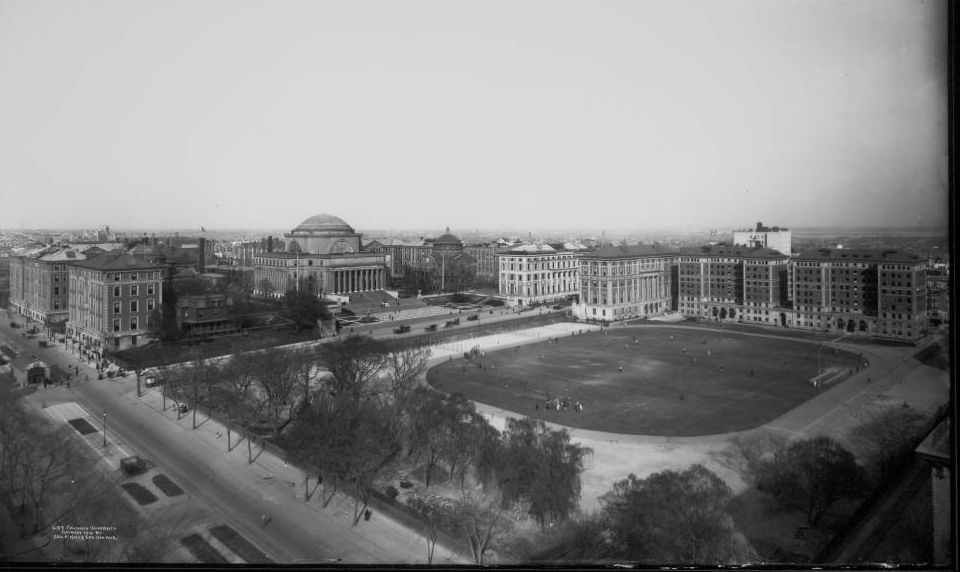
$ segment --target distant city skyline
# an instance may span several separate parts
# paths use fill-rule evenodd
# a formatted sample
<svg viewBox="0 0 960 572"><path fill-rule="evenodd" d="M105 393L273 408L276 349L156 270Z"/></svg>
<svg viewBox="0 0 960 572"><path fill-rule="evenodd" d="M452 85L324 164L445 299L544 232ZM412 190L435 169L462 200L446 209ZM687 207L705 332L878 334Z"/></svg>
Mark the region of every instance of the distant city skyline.
<svg viewBox="0 0 960 572"><path fill-rule="evenodd" d="M946 2L889 0L678 1L350 2L11 0L0 10L0 74L8 87L0 92L0 228L79 229L108 225L116 229L290 229L317 212L338 215L357 229L519 229L546 232L730 231L756 223L800 227L947 227Z"/></svg>

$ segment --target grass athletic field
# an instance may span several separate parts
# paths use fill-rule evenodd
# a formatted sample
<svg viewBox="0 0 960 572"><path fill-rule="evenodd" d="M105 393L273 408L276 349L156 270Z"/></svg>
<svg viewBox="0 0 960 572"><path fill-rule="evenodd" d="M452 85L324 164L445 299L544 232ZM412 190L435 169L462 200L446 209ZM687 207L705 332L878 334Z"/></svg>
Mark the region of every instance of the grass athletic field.
<svg viewBox="0 0 960 572"><path fill-rule="evenodd" d="M578 428L630 434L684 436L717 434L753 428L767 423L819 393L811 382L818 374L817 344L790 339L780 339L670 327L619 328L559 338L549 341L493 352L467 360L461 358L438 365L428 372L428 381L438 389L525 415ZM820 358L825 386L860 365L859 356L824 346ZM546 401L567 398L567 409L547 409Z"/></svg>

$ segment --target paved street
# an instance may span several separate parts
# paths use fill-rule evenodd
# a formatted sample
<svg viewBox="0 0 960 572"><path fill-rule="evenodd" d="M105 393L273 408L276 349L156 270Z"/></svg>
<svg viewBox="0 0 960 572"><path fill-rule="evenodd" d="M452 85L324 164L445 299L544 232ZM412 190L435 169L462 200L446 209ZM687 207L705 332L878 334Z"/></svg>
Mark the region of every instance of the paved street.
<svg viewBox="0 0 960 572"><path fill-rule="evenodd" d="M227 454L224 430L209 420L196 430L192 430L192 415L185 416L178 422L172 408L162 412L159 392L149 390L144 400L136 397L135 377L96 380L96 371L82 364L79 377L88 374L92 381L71 383L70 391L98 425L103 411L107 412L109 447L118 446L151 460L198 501L206 504L227 523L249 539L276 562L323 562L338 558L345 562L370 563L426 563L425 543L421 537L382 515L375 514L370 521L351 526L352 505L341 497L322 510L316 497L308 503L302 501L302 474L266 452L252 465L248 464L245 443ZM10 331L8 319L0 327L0 333L10 341L45 360L65 368L79 363L75 356L69 356L61 345L57 349L41 348ZM435 563L467 562L438 547ZM41 389L30 397L40 403L49 390ZM270 524L263 528L261 516L270 515Z"/></svg>

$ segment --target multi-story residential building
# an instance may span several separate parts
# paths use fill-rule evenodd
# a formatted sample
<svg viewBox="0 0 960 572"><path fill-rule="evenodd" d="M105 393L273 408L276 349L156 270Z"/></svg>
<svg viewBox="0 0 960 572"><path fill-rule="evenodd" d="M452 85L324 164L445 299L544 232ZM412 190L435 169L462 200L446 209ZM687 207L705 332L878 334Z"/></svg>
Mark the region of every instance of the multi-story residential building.
<svg viewBox="0 0 960 572"><path fill-rule="evenodd" d="M82 349L99 358L104 350L121 350L148 342L148 323L151 313L159 307L162 298L163 276L164 266L122 253L106 253L93 258L74 263L69 270L69 320L67 324L67 334L69 338L80 343Z"/></svg>
<svg viewBox="0 0 960 572"><path fill-rule="evenodd" d="M0 308L4 308L8 307L10 299L10 270L12 257L5 253L0 253Z"/></svg>
<svg viewBox="0 0 960 572"><path fill-rule="evenodd" d="M580 255L579 260L580 291L578 302L573 305L574 317L589 320L614 321L656 315L671 310L671 263L676 256L677 252L652 246L639 245L605 247Z"/></svg>
<svg viewBox="0 0 960 572"><path fill-rule="evenodd" d="M938 324L949 321L950 309L949 282L949 268L946 264L934 265L928 264L926 275L927 290L928 294L927 301L928 314L932 324Z"/></svg>
<svg viewBox="0 0 960 572"><path fill-rule="evenodd" d="M517 245L503 253L497 255L499 260L499 294L507 299L507 303L512 306L565 300L577 296L580 290L579 263L580 253L559 251L547 244L539 243Z"/></svg>
<svg viewBox="0 0 960 572"><path fill-rule="evenodd" d="M740 311L743 322L767 325L785 325L785 319L777 310L788 303L788 279L789 257L773 249L758 249L748 253L743 258L743 302Z"/></svg>
<svg viewBox="0 0 960 572"><path fill-rule="evenodd" d="M742 229L734 231L734 235L733 242L735 246L745 246L753 248L768 248L786 255L791 255L792 241L791 233L787 228L773 227L766 227L759 221L754 229Z"/></svg>
<svg viewBox="0 0 960 572"><path fill-rule="evenodd" d="M685 315L719 321L730 320L827 332L911 341L921 338L927 329L927 291L924 260L920 256L893 250L823 249L787 256L770 249L716 245L681 250L678 262L678 310Z"/></svg>
<svg viewBox="0 0 960 572"><path fill-rule="evenodd" d="M793 326L849 334L864 334L882 338L913 340L921 338L927 328L927 292L924 260L919 256L895 250L869 250L822 249L798 254L791 264L791 297L793 304Z"/></svg>
<svg viewBox="0 0 960 572"><path fill-rule="evenodd" d="M341 219L331 215L322 214L309 218L288 234L290 251L284 252L262 252L254 256L254 293L261 296L282 297L287 291L305 288L317 295L339 294L383 290L386 285L386 260L384 254L361 251L361 235Z"/></svg>
<svg viewBox="0 0 960 572"><path fill-rule="evenodd" d="M721 320L749 317L750 321L764 321L772 324L777 322L765 320L770 307L782 305L783 289L781 285L784 278L782 271L788 260L787 256L771 249L725 245L721 244L679 249L677 273L678 277L677 308L684 315ZM746 315L737 315L749 309Z"/></svg>
<svg viewBox="0 0 960 572"><path fill-rule="evenodd" d="M50 327L59 330L68 319L69 287L68 277L71 264L87 259L83 254L70 247L55 246L47 248L13 259L10 268L10 305L18 314L43 323Z"/></svg>

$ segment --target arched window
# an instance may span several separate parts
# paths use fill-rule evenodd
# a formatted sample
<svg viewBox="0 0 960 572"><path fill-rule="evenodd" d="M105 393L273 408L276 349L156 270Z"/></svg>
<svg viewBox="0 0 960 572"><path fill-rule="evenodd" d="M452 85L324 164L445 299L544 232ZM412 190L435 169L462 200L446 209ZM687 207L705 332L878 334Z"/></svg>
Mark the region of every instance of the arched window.
<svg viewBox="0 0 960 572"><path fill-rule="evenodd" d="M330 250L330 254L340 254L353 253L354 251L352 247L348 242L344 240L340 240L332 246Z"/></svg>

